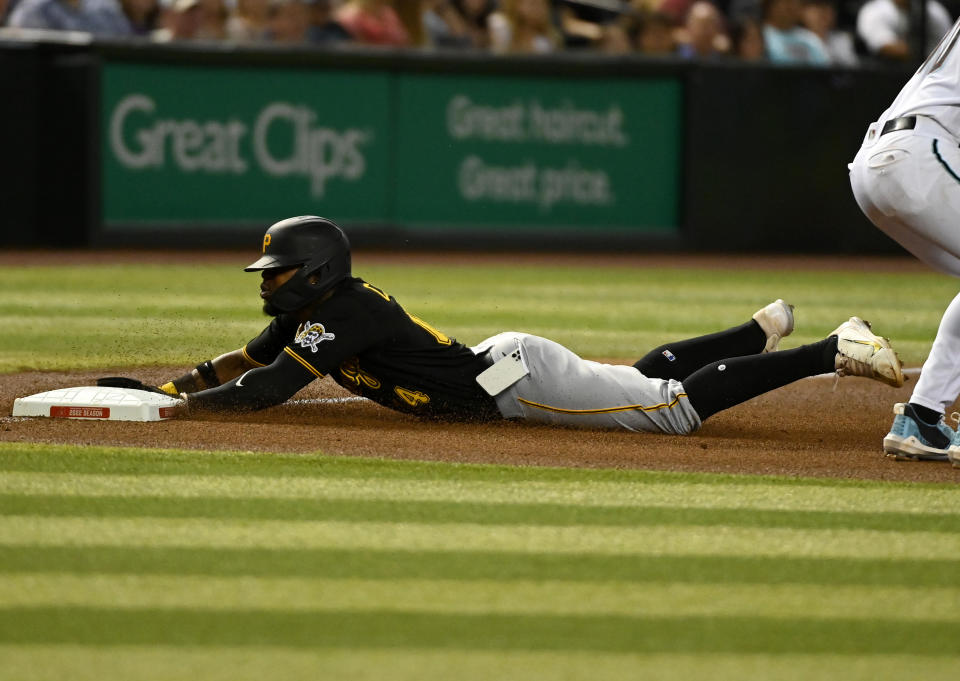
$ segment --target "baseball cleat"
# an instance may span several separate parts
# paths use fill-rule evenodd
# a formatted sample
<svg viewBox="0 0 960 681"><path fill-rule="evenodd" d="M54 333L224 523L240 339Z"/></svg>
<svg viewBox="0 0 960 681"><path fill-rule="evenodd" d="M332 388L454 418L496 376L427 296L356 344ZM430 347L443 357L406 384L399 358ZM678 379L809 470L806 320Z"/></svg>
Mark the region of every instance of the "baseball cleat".
<svg viewBox="0 0 960 681"><path fill-rule="evenodd" d="M895 416L890 432L883 439L883 449L886 454L898 460L918 460L947 461L951 450L960 451L960 435L946 423L943 417L935 424L929 424L921 419L910 404L896 403L893 408ZM960 415L954 414L955 420L960 419Z"/></svg>
<svg viewBox="0 0 960 681"><path fill-rule="evenodd" d="M752 317L758 324L767 336L767 342L762 352L776 352L780 340L794 331L794 306L787 303L780 298L754 313Z"/></svg>
<svg viewBox="0 0 960 681"><path fill-rule="evenodd" d="M829 336L837 336L838 350L835 361L835 369L838 376L862 376L883 382L895 387L903 386L904 379L900 360L887 339L873 334L869 323L857 317L852 317L832 332Z"/></svg>

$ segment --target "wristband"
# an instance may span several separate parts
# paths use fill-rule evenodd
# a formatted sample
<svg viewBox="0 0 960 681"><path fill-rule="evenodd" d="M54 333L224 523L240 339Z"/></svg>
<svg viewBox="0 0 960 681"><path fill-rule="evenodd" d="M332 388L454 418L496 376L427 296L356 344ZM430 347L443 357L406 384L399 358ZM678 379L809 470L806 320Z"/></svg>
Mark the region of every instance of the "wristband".
<svg viewBox="0 0 960 681"><path fill-rule="evenodd" d="M201 378L202 378L208 389L219 386L221 384L216 372L211 361L207 361L199 364L195 367Z"/></svg>

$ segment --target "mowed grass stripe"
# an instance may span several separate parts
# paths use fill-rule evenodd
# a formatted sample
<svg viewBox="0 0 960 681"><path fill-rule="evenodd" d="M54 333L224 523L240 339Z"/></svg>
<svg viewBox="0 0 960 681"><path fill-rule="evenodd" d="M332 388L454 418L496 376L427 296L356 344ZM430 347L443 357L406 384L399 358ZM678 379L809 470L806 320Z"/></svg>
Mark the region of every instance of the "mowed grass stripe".
<svg viewBox="0 0 960 681"><path fill-rule="evenodd" d="M180 498L289 499L370 499L417 502L530 503L601 507L665 507L854 512L859 513L923 513L960 517L960 490L954 487L896 486L842 487L799 484L792 487L781 482L761 484L745 478L698 482L696 477L664 480L658 476L634 481L629 475L621 482L570 479L563 481L518 480L505 472L498 482L455 477L459 467L451 466L444 472L453 479L436 479L361 477L283 477L244 475L194 475L47 473L15 471L0 472L0 494L75 496L142 496Z"/></svg>
<svg viewBox="0 0 960 681"><path fill-rule="evenodd" d="M652 583L531 581L402 579L394 580L279 578L133 575L7 574L0 581L0 608L43 607L96 607L148 609L307 611L373 610L430 613L584 615L717 616L844 618L891 618L948 624L960 623L960 587L945 588L797 585L733 585L720 589L713 585L660 582Z"/></svg>
<svg viewBox="0 0 960 681"><path fill-rule="evenodd" d="M838 479L784 477L610 469L580 469L537 467L512 467L481 464L456 464L303 454L196 451L55 445L0 442L0 471L144 476L157 475L207 476L228 479L234 476L249 477L263 485L261 478L281 479L278 485L305 484L328 484L337 479L404 482L448 483L469 488L478 483L497 483L491 487L513 496L528 488L538 493L540 486L557 494L572 494L570 502L594 499L602 493L631 493L629 488L650 485L677 486L686 503L695 503L701 491L709 502L717 486L731 488L731 497L738 493L784 503L824 491L816 500L828 503L834 495L844 496L844 490L865 490L863 497L849 498L849 503L867 503L869 508L839 507L832 510L884 510L880 503L890 498L890 506L902 505L896 510L933 512L947 501L953 510L960 491L955 484L924 484ZM766 488L752 496L748 490L754 487ZM622 505L622 499L614 499L613 505Z"/></svg>
<svg viewBox="0 0 960 681"><path fill-rule="evenodd" d="M960 573L960 558L945 560L891 559L840 559L633 555L543 554L467 551L303 550L119 547L70 547L0 546L0 573L43 573L173 575L354 578L373 579L519 580L661 582L708 584L793 584L906 586L951 588L957 585L956 575Z"/></svg>
<svg viewBox="0 0 960 681"><path fill-rule="evenodd" d="M956 680L956 660L949 656L875 654L857 657L833 654L609 653L590 651L509 651L372 649L358 648L309 650L280 647L208 646L199 649L175 646L89 646L24 644L0 646L0 658L9 677L23 681L101 681L108 678L129 681L181 681L187 677L207 681L262 681L266 679L348 679L352 681L421 681L437 679L465 681L518 680L529 681L655 679L659 681L689 681L696 678L717 681L808 681L812 679L841 679L851 681Z"/></svg>
<svg viewBox="0 0 960 681"><path fill-rule="evenodd" d="M492 525L578 525L637 526L718 525L820 529L839 528L904 532L927 531L960 533L960 516L922 513L873 513L747 509L663 507L657 506L594 506L517 503L457 503L451 502L331 499L262 499L101 496L96 497L0 494L0 516L33 515L40 516L194 518L268 520L318 520L384 522L429 522L443 524L468 523Z"/></svg>
<svg viewBox="0 0 960 681"><path fill-rule="evenodd" d="M0 641L11 643L63 643L93 645L147 644L196 646L213 645L281 645L290 647L449 648L476 650L588 650L622 652L698 652L890 654L899 653L940 656L960 653L960 641L950 627L916 624L905 628L898 619L818 619L814 618L589 616L430 614L411 612L360 611L320 612L277 612L258 610L205 611L194 609L160 609L58 608L0 608Z"/></svg>
<svg viewBox="0 0 960 681"><path fill-rule="evenodd" d="M0 517L0 544L8 546L113 546L223 548L310 549L368 549L426 551L494 551L528 553L582 553L614 555L696 555L841 558L896 558L953 559L960 555L960 535L934 532L897 533L871 530L764 528L729 526L646 526L640 527L503 525L316 521L262 521L153 518L91 518L24 516Z"/></svg>

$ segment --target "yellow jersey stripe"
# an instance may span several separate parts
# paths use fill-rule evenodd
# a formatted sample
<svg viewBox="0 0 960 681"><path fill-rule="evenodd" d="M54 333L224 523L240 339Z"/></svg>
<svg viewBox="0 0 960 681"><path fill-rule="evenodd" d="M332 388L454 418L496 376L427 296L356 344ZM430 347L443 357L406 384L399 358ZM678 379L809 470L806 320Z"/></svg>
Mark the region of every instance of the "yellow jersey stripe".
<svg viewBox="0 0 960 681"><path fill-rule="evenodd" d="M284 352L286 353L297 361L312 373L319 378L323 378L325 375L319 372L311 365L307 361L300 357L288 347L284 347Z"/></svg>
<svg viewBox="0 0 960 681"><path fill-rule="evenodd" d="M260 363L252 358L247 352L246 345L241 350L243 357L250 363L258 367L263 367L267 365Z"/></svg>
<svg viewBox="0 0 960 681"><path fill-rule="evenodd" d="M385 301L390 302L390 296L383 291L376 287L368 283L364 283L363 287L373 292L382 297Z"/></svg>
<svg viewBox="0 0 960 681"><path fill-rule="evenodd" d="M686 393L679 393L676 399L669 403L662 403L650 406L640 405L632 405L594 409L569 409L540 404L521 398L516 398L519 402L532 407L558 413L581 415L611 413L636 410L647 412L673 408L679 401L681 397L686 397Z"/></svg>

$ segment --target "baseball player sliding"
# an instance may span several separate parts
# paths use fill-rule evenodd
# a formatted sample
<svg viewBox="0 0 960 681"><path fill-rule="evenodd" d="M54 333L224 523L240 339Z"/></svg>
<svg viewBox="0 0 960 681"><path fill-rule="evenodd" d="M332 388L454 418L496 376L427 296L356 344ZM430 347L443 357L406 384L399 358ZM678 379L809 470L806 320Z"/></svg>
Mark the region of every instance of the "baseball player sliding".
<svg viewBox="0 0 960 681"><path fill-rule="evenodd" d="M853 193L860 207L875 225L928 265L953 276L960 276L960 124L960 52L957 48L960 26L958 21L915 73L886 111L869 127L861 148L849 168ZM887 454L902 459L951 460L960 466L960 437L944 420L944 413L960 393L960 294L947 307L929 355L908 404L894 404L894 422L882 445Z"/></svg>
<svg viewBox="0 0 960 681"><path fill-rule="evenodd" d="M525 333L507 332L492 337L470 349L407 311L388 293L352 275L350 247L343 231L329 219L305 215L271 225L263 239L262 256L245 269L261 273L263 310L274 318L263 332L240 349L218 356L158 389L185 399L181 410L256 410L280 404L315 379L328 375L349 390L390 408L432 419L473 420L521 419L550 424L682 434L694 432L710 415L798 379L827 372L868 377L899 387L904 382L900 362L887 340L874 335L867 323L853 316L821 342L772 353L794 327L793 307L781 300L768 304L745 323L721 332L660 346L631 366L605 364L584 360L555 342Z"/></svg>

